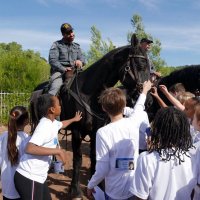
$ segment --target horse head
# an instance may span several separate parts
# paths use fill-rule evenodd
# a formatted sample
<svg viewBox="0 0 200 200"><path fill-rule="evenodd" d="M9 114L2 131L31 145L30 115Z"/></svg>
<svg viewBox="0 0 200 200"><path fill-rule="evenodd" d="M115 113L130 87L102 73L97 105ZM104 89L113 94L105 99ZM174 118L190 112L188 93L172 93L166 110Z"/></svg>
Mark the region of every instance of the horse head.
<svg viewBox="0 0 200 200"><path fill-rule="evenodd" d="M122 68L123 74L120 80L126 89L133 90L133 88L137 89L139 91L141 90L142 84L146 81L150 79L150 68L148 60L147 53L140 47L138 39L136 35L137 34L133 34L131 40L131 44L128 57L127 62Z"/></svg>

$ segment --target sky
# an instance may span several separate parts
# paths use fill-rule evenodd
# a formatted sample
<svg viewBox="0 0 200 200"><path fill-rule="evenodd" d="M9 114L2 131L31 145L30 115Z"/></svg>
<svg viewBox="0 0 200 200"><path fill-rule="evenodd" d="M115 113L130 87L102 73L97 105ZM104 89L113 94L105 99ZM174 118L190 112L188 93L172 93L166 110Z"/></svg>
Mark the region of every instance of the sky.
<svg viewBox="0 0 200 200"><path fill-rule="evenodd" d="M200 52L199 48L200 44L200 0L0 0L0 42L5 43L16 42L22 46L24 50L30 49L40 53L42 57L48 59L49 50L53 42L62 38L60 31L61 24L67 22L73 26L76 37L75 42L79 43L83 51L87 52L91 43L91 27L94 26L101 32L102 38L105 41L111 40L116 47L127 45L127 33L134 30L131 22L132 16L136 14L141 16L145 31L153 36L154 39L158 39L161 43L161 58L166 62L168 66L176 66L200 64Z"/></svg>

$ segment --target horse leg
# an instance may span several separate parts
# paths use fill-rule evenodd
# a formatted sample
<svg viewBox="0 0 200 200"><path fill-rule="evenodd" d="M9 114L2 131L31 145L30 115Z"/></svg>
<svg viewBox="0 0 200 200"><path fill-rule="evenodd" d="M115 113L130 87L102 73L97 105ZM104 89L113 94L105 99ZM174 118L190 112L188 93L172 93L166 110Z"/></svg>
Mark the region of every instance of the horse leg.
<svg viewBox="0 0 200 200"><path fill-rule="evenodd" d="M90 135L90 153L91 167L90 171L91 175L92 176L95 172L96 158L96 133L94 133Z"/></svg>
<svg viewBox="0 0 200 200"><path fill-rule="evenodd" d="M82 192L80 188L79 180L80 174L80 169L82 165L82 159L81 142L82 142L81 135L79 130L73 130L72 133L72 141L73 159L73 171L71 185L70 192L72 199L81 199L82 197Z"/></svg>

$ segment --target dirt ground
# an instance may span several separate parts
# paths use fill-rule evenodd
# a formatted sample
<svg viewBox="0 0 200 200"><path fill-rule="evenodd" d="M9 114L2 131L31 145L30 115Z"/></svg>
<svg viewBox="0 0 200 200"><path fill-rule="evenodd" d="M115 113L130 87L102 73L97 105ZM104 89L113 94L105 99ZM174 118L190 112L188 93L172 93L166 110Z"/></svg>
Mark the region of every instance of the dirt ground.
<svg viewBox="0 0 200 200"><path fill-rule="evenodd" d="M50 189L51 195L53 200L71 200L70 196L69 195L69 189L71 181L72 173L72 160L71 141L71 137L70 135L66 137L59 133L59 137L61 148L66 149L67 162L65 165L65 171L63 174L59 174L49 173L47 181ZM89 143L83 141L82 145L83 157L83 161L81 169L80 178L80 185L84 195L82 200L89 200L86 196L86 187L89 177L89 169L90 165L89 154ZM5 126L0 126L0 134L7 129ZM26 127L26 131L29 131L30 127ZM2 195L0 195L0 200L2 200ZM1 191L1 184L0 186L0 193Z"/></svg>

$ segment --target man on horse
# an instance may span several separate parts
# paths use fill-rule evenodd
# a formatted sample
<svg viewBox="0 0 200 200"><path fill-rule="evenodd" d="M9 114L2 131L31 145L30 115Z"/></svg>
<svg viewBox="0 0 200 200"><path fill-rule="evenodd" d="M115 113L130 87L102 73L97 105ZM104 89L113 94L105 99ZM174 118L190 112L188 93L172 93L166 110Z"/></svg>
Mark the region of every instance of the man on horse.
<svg viewBox="0 0 200 200"><path fill-rule="evenodd" d="M50 49L49 54L49 63L51 67L51 72L50 70L51 75L50 80L50 86L49 93L53 95L57 95L61 85L63 84L63 80L66 76L68 80L72 75L73 77L74 67L80 69L83 67L85 63L85 59L80 48L80 45L74 42L75 35L72 27L69 23L65 23L61 25L61 31L63 38L53 43Z"/></svg>
<svg viewBox="0 0 200 200"><path fill-rule="evenodd" d="M151 60L149 58L148 53L149 49L150 51L151 45L153 42L153 41L147 38L142 38L140 42L140 48L147 53L148 63L149 61L150 71L151 77L155 76L155 78L157 78L161 76L161 73L156 71L154 66Z"/></svg>

